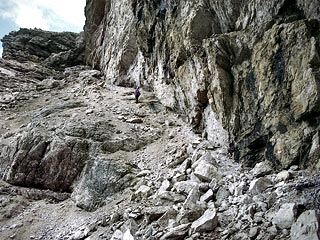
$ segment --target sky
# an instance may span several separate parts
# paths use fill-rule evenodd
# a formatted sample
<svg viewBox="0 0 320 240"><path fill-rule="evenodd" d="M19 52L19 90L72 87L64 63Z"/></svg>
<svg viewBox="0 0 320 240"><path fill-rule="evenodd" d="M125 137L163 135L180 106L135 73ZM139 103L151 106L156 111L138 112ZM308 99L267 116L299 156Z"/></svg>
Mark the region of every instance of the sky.
<svg viewBox="0 0 320 240"><path fill-rule="evenodd" d="M85 22L84 11L86 0L0 0L0 39L11 31L19 30L19 28L39 28L44 30L55 31L59 32L64 31L78 32L82 31ZM0 41L0 57L2 54L2 46Z"/></svg>

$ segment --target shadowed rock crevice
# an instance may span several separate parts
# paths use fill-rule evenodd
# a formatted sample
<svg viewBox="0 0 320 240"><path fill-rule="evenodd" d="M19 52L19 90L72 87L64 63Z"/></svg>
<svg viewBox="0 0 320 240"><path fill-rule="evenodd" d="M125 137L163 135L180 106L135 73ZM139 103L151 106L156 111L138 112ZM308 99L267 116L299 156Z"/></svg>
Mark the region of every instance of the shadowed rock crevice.
<svg viewBox="0 0 320 240"><path fill-rule="evenodd" d="M278 12L277 17L281 18L285 22L290 22L299 20L306 19L305 15L304 10L297 5L297 1L295 0L289 1L291 0L286 0L281 7Z"/></svg>

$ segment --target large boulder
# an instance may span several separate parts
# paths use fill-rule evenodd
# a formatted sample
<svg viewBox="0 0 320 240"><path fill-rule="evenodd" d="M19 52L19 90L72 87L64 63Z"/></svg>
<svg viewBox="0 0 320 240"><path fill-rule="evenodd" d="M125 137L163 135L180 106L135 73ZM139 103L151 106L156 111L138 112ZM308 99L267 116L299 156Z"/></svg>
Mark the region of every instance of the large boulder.
<svg viewBox="0 0 320 240"><path fill-rule="evenodd" d="M1 152L0 159L3 167L2 176L4 180L12 184L27 187L34 187L50 189L56 191L71 191L71 186L76 178L78 177L88 158L89 154L89 145L87 141L82 139L67 138L63 140L57 137L53 137L39 128L34 128L12 139L8 139L0 145Z"/></svg>
<svg viewBox="0 0 320 240"><path fill-rule="evenodd" d="M318 240L320 237L320 230L319 226L320 220L319 216L316 212L315 210L309 210L302 213L294 224L292 225L291 230L291 240L298 240L302 239L307 240Z"/></svg>
<svg viewBox="0 0 320 240"><path fill-rule="evenodd" d="M283 204L279 210L275 215L272 220L272 223L278 227L278 228L283 229L290 228L294 221L297 214L297 205L294 203L285 203L287 204Z"/></svg>
<svg viewBox="0 0 320 240"><path fill-rule="evenodd" d="M193 222L190 229L191 229L192 232L207 232L212 231L217 227L218 223L218 218L216 209L214 207L210 207L212 208L207 209L200 218Z"/></svg>
<svg viewBox="0 0 320 240"><path fill-rule="evenodd" d="M251 182L249 188L249 192L254 195L259 194L266 190L266 189L272 185L272 181L265 177L260 177L262 178L255 179Z"/></svg>
<svg viewBox="0 0 320 240"><path fill-rule="evenodd" d="M194 170L194 174L201 180L205 182L210 182L213 178L217 178L218 179L221 177L219 172L217 168L211 164L203 160L198 162Z"/></svg>
<svg viewBox="0 0 320 240"><path fill-rule="evenodd" d="M134 178L133 171L134 169L129 165L123 162L118 162L112 159L104 158L96 158L88 161L81 175L80 179L76 185L71 197L73 199L77 206L89 211L95 210L96 208L100 207L106 203L106 198L111 196L116 193L122 190L130 185L130 180Z"/></svg>

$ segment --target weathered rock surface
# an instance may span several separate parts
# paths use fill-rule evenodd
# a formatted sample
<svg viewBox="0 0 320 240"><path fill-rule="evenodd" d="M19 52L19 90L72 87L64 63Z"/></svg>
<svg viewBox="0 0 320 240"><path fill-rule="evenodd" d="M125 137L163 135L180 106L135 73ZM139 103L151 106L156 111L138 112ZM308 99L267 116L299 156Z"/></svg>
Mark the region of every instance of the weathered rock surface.
<svg viewBox="0 0 320 240"><path fill-rule="evenodd" d="M271 182L268 178L264 177L262 177L257 179L256 179L251 182L250 185L249 190L253 195L261 193L267 189L267 188L271 186Z"/></svg>
<svg viewBox="0 0 320 240"><path fill-rule="evenodd" d="M14 52L10 41L4 46L12 60L0 59L0 176L5 182L0 181L0 239L7 239L189 239L281 239L317 238L320 191L319 173L311 170L319 168L319 101L318 97L319 45L319 5L317 1L223 1L157 1L135 0L130 2L121 0L96 1L88 0L86 8L87 18L85 28L86 61L97 70L84 66L65 68L83 43L75 43L76 35L71 34L73 47L59 42L52 48L28 36L27 49L19 42L29 30L20 30L19 34L12 33L9 40L15 42L22 52ZM135 103L131 88L115 86L108 83L126 86L140 85L142 94L139 104ZM43 33L53 38L56 33Z"/></svg>
<svg viewBox="0 0 320 240"><path fill-rule="evenodd" d="M192 223L191 227L191 231L196 232L200 232L213 231L216 227L218 223L218 219L216 209L214 208L208 208L201 217Z"/></svg>
<svg viewBox="0 0 320 240"><path fill-rule="evenodd" d="M37 128L29 127L24 134L22 134L16 138L15 142L8 142L12 146L1 146L1 162L7 162L7 163L2 170L3 179L11 184L28 187L33 186L59 191L70 191L70 188L75 179L79 174L88 158L88 142L84 140L70 139L63 141L57 138L51 139L47 136L38 133L44 130Z"/></svg>
<svg viewBox="0 0 320 240"><path fill-rule="evenodd" d="M62 73L40 80L34 79L30 70L28 92L23 92L18 83L23 81L22 75L15 66L26 66L21 69L28 69L28 64L16 65L16 62L3 60L3 68L8 70L0 76L13 72L15 76L12 86L20 96L31 96L13 101L4 102L0 128L0 166L2 178L18 187L3 182L0 191L2 224L0 228L0 237L7 240L11 236L21 239L39 238L56 239L84 239L126 239L199 239L203 238L216 239L263 239L267 237L277 239L288 239L291 233L290 223L296 220L286 221L284 229L277 230L285 221L279 220L283 214L278 212L284 203L296 203L310 209L313 203L312 193L318 181L300 184L300 189L309 189L305 194L295 188L296 177L308 173L293 167L286 171L291 175L258 170L259 174L266 175L262 178L256 178L257 174L235 162L229 157L227 141L222 141L220 136L211 142L198 136L174 114L164 109L161 104L157 103L152 94L144 91L140 103L136 105L130 89L108 85L104 87L102 76L97 70L89 70L85 67L68 68ZM126 121L137 117L143 119L142 123ZM224 135L222 126L218 124L214 128ZM304 230L300 225L295 232ZM7 93L6 87L2 87L3 92ZM33 228L29 228L31 220Z"/></svg>
<svg viewBox="0 0 320 240"><path fill-rule="evenodd" d="M287 203L283 205L282 205L278 212L275 215L272 221L274 225L281 229L290 228L292 225L296 217L297 213L297 208L296 204L292 203Z"/></svg>
<svg viewBox="0 0 320 240"><path fill-rule="evenodd" d="M125 163L116 161L111 159L105 159L101 158L99 159L95 159L88 161L83 171L79 181L76 185L71 197L78 206L89 211L95 210L105 204L105 200L109 197L122 190L130 186L130 182L134 177L134 169L129 165Z"/></svg>
<svg viewBox="0 0 320 240"><path fill-rule="evenodd" d="M201 131L210 139L216 139L216 129L210 123L217 121L228 131L235 157L249 166L254 166L258 162L268 160L277 167L286 168L293 164L305 165L312 164L309 156L310 144L317 132L319 109L319 94L317 81L319 68L319 4L312 0L255 2L249 1L225 1L221 3L214 1L200 1L191 3L184 1L151 1L137 0L128 5L122 1L88 1L86 12L87 19L85 27L86 43L86 58L88 63L101 69L106 77L106 81L122 85L140 84L151 88L166 107L185 111L196 130Z"/></svg>
<svg viewBox="0 0 320 240"><path fill-rule="evenodd" d="M85 48L83 32L82 34L67 32L56 32L44 31L40 29L30 29L22 28L18 31L14 31L4 36L1 40L4 48L3 55L4 59L16 60L20 62L32 61L33 62L42 63L47 66L59 69L63 69L67 67L78 65L84 63L84 46Z"/></svg>
<svg viewBox="0 0 320 240"><path fill-rule="evenodd" d="M296 222L292 225L291 230L291 239L294 240L302 239L309 240L315 240L319 239L319 217L317 213L313 210L308 210L310 211L303 212L299 217Z"/></svg>

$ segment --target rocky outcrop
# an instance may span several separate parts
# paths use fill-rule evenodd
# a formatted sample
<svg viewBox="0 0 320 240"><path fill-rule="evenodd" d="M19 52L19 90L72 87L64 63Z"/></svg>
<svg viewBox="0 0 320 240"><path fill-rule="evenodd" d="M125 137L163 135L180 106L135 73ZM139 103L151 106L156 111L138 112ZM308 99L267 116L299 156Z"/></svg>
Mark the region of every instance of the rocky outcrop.
<svg viewBox="0 0 320 240"><path fill-rule="evenodd" d="M130 186L131 181L135 176L134 171L134 167L130 166L128 163L124 163L119 161L115 161L111 159L93 159L87 163L86 168L84 169L76 188L73 192L71 197L75 200L76 205L80 207L89 211L95 210L105 204L105 200L109 197L122 190Z"/></svg>
<svg viewBox="0 0 320 240"><path fill-rule="evenodd" d="M17 238L76 239L90 238L95 239L189 239L287 239L291 236L304 237L306 230L314 237L317 231L316 215L307 223L313 228L301 226L301 222L317 208L319 180L307 170L300 170L295 166L275 174L269 161L259 163L252 169L244 168L232 159L227 139L228 134L212 112L205 113L212 121L209 127L217 134L208 140L194 133L188 124L183 121L184 116L167 110L155 97L153 93L142 90L140 102L135 103L132 89L105 84L101 72L82 66L67 68L61 73L36 63L19 63L13 60L0 60L0 66L1 88L1 95L0 142L0 176L6 183L0 181L0 191L1 203L0 218L2 222L0 234L1 239Z"/></svg>
<svg viewBox="0 0 320 240"><path fill-rule="evenodd" d="M116 158L108 155L118 152L129 152L136 151L158 139L163 131L157 127L152 127L157 123L141 120L148 114L165 110L161 105L154 101L141 112L137 109L127 108L119 108L115 106L113 97L101 93L103 83L101 79L101 73L96 70L89 70L84 66L79 66L72 68L66 68L64 72L58 72L40 64L31 62L21 63L14 60L0 60L0 87L1 95L0 100L2 113L23 109L25 115L22 115L17 129L9 131L7 122L19 120L20 115L2 118L0 132L0 178L13 185L23 187L35 188L65 193L72 193L72 197L78 206L88 210L93 210L105 203L105 199L129 186L134 177L136 166L132 165L130 161ZM104 98L108 98L109 102L105 103ZM111 119L105 119L107 115Z"/></svg>
<svg viewBox="0 0 320 240"><path fill-rule="evenodd" d="M26 51L25 58L0 59L0 178L6 182L0 181L0 239L189 239L299 239L304 238L317 239L319 234L320 184L317 170L319 151L318 115L319 21L317 1L223 1L148 1L144 0L120 1L88 1L86 8L87 17L85 29L86 60L98 71L85 66L63 68L75 49L52 53L44 58ZM133 88L119 87L108 83L128 86L143 85L139 104L134 101ZM37 49L31 39L27 44L29 51Z"/></svg>
<svg viewBox="0 0 320 240"><path fill-rule="evenodd" d="M319 105L318 97L319 45L319 7L316 1L308 0L284 1L270 1L266 3L259 1L225 1L221 3L217 1L200 1L192 3L183 1L152 1L136 0L128 4L121 1L105 1L88 1L86 12L87 19L85 28L86 42L86 59L88 63L102 70L107 82L130 86L136 84L153 89L158 97L166 107L186 112L196 131L203 132L209 140L214 138L215 132L211 127L213 121L219 121L227 131L236 159L240 159L246 166L253 166L257 162L268 160L276 167L287 168L295 163L303 167L316 164L318 151L310 151L311 145L317 146Z"/></svg>
<svg viewBox="0 0 320 240"><path fill-rule="evenodd" d="M11 32L3 37L2 41L4 50L3 55L4 59L16 60L20 62L33 61L31 62L43 63L47 66L58 69L78 65L84 63L84 42L83 33L61 32L52 32L39 29L29 29L21 28L20 30Z"/></svg>
<svg viewBox="0 0 320 240"><path fill-rule="evenodd" d="M72 139L61 140L57 138L50 139L50 137L43 133L43 129L30 127L25 133L18 136L12 145L2 146L1 163L8 161L8 165L1 172L5 175L1 176L4 180L12 184L22 186L43 188L58 191L70 191L71 184L72 184L81 171L88 157L88 143L82 140Z"/></svg>

